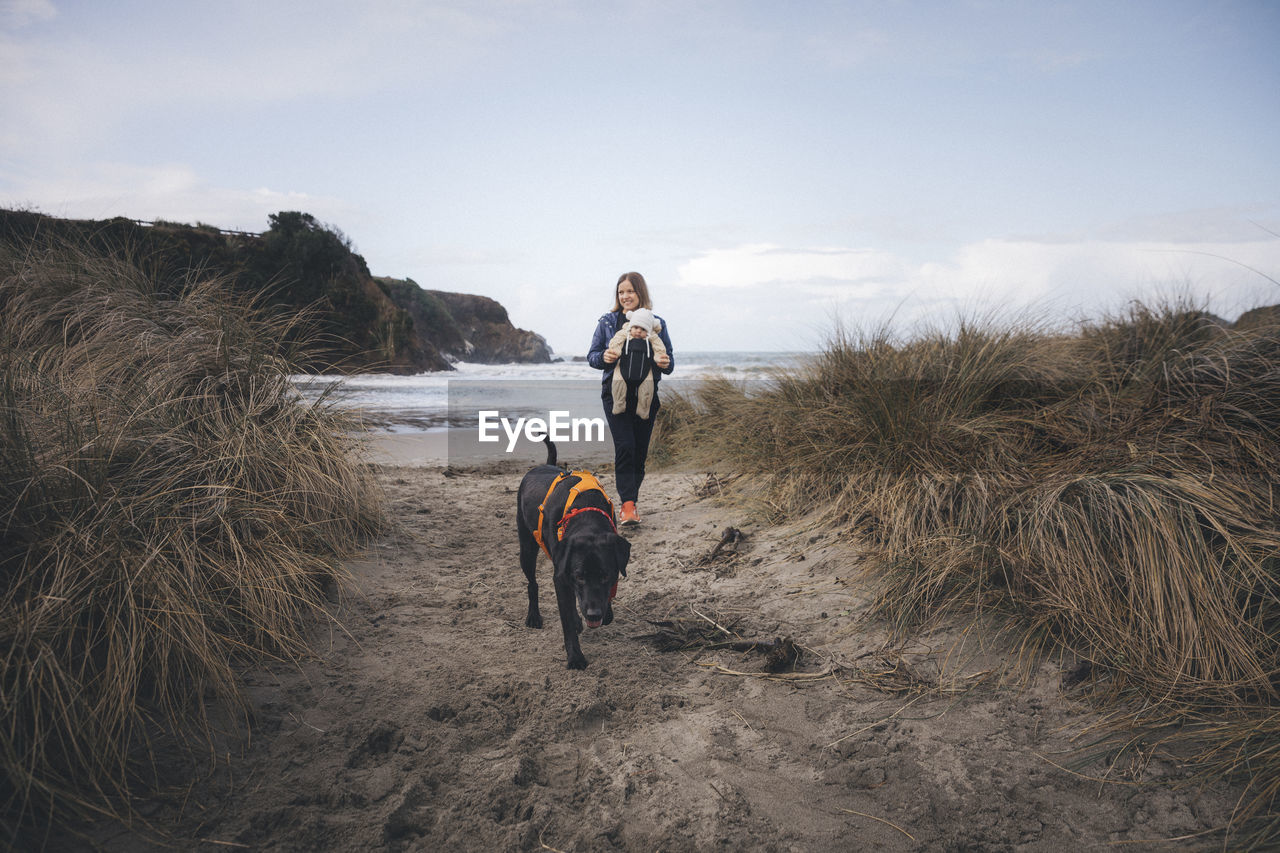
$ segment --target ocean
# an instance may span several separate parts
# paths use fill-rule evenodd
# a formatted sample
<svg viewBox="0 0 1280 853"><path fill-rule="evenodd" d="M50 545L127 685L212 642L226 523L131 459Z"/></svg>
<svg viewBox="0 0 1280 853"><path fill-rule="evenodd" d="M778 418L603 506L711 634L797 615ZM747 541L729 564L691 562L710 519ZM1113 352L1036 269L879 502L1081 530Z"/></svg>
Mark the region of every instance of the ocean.
<svg viewBox="0 0 1280 853"><path fill-rule="evenodd" d="M454 371L435 371L410 376L359 374L343 377L298 375L292 378L297 388L308 401L327 393L334 405L359 412L370 431L398 433L426 432L477 425L480 412L492 409L511 416L532 415L558 409L599 414L600 374L581 358L543 364L488 364L456 363ZM715 375L746 380L767 379L773 372L797 366L812 354L793 352L770 352L678 351L675 372L662 380L663 387L676 387Z"/></svg>

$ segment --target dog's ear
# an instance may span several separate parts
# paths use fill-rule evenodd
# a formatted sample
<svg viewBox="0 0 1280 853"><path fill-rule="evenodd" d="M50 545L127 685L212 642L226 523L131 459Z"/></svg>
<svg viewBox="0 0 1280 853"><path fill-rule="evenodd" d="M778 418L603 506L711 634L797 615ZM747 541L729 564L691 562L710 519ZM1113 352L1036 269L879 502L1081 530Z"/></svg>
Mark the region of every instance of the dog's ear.
<svg viewBox="0 0 1280 853"><path fill-rule="evenodd" d="M629 559L631 548L630 542L625 538L621 536L615 536L615 551L619 574L624 577L627 575L625 567Z"/></svg>

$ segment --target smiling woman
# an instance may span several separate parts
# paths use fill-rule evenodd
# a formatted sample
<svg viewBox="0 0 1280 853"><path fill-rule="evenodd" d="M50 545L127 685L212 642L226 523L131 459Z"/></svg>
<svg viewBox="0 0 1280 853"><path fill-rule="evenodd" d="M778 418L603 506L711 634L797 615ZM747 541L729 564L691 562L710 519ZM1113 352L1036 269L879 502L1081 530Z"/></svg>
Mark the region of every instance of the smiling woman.
<svg viewBox="0 0 1280 853"><path fill-rule="evenodd" d="M617 413L613 393L613 376L620 356L609 348L612 339L626 324L628 315L641 309L652 310L653 305L644 277L637 271L621 275L615 287L613 309L599 318L587 357L588 362L593 368L603 371L601 395L613 440L615 453L615 475L618 498L622 505L620 522L627 526L639 524L637 505L639 490L645 475L645 466L654 424L659 410L658 383L663 375L668 375L674 370L674 353L666 323L655 316L655 330L665 348L665 352L656 351L651 361L652 403L646 415L637 410L639 387L627 384L626 401Z"/></svg>

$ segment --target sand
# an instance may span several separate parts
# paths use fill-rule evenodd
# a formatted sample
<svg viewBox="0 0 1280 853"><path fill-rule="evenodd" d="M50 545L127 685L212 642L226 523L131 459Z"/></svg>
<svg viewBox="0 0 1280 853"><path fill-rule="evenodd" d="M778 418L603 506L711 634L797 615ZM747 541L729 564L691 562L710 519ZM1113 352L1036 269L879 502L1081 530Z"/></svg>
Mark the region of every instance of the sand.
<svg viewBox="0 0 1280 853"><path fill-rule="evenodd" d="M318 658L302 666L254 670L246 680L258 721L251 740L193 789L145 808L150 820L175 832L181 849L298 851L435 850L687 851L1012 850L1026 851L1196 849L1213 846L1211 830L1226 824L1236 792L1224 785L1194 786L1177 764L1142 751L1117 763L1087 745L1100 718L1068 684L1063 664L1045 661L1016 683L1001 677L1014 657L993 634L953 623L890 645L887 627L865 617L864 554L826 530L760 525L708 494L702 471L656 472L645 483L629 576L620 584L614 624L583 634L588 670L567 671L548 564L539 558L546 629L524 627L526 601L514 530L515 493L524 462L459 471L419 448L397 453L384 447L380 471L395 525L350 567L356 589L331 608L338 624L317 627ZM790 639L803 650L799 660L769 674L764 653L727 648L663 651L651 636L699 630L710 642ZM56 838L50 849L151 850L139 833L103 826L85 840ZM745 532L737 552L706 562L727 525Z"/></svg>

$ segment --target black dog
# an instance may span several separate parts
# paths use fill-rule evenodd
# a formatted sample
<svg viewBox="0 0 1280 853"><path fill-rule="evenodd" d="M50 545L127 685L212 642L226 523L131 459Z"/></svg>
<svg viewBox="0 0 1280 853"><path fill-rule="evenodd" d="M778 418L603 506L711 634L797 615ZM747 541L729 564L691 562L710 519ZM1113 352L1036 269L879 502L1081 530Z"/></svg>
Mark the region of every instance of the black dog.
<svg viewBox="0 0 1280 853"><path fill-rule="evenodd" d="M529 603L526 627L537 628L544 626L538 604L538 588L535 571L540 548L534 534L539 522L539 507L543 505L542 538L553 563L553 578L569 669L584 669L587 665L578 640L584 619L588 627L595 628L612 623L613 613L610 601L620 575L625 576L631 543L617 534L608 500L602 492L594 490L581 492L570 507L572 518L557 536L571 488L581 480L578 476L566 476L548 493L556 477L567 472L556 465L556 447L548 440L548 463L534 468L525 475L519 487L517 519L521 567L526 577Z"/></svg>

